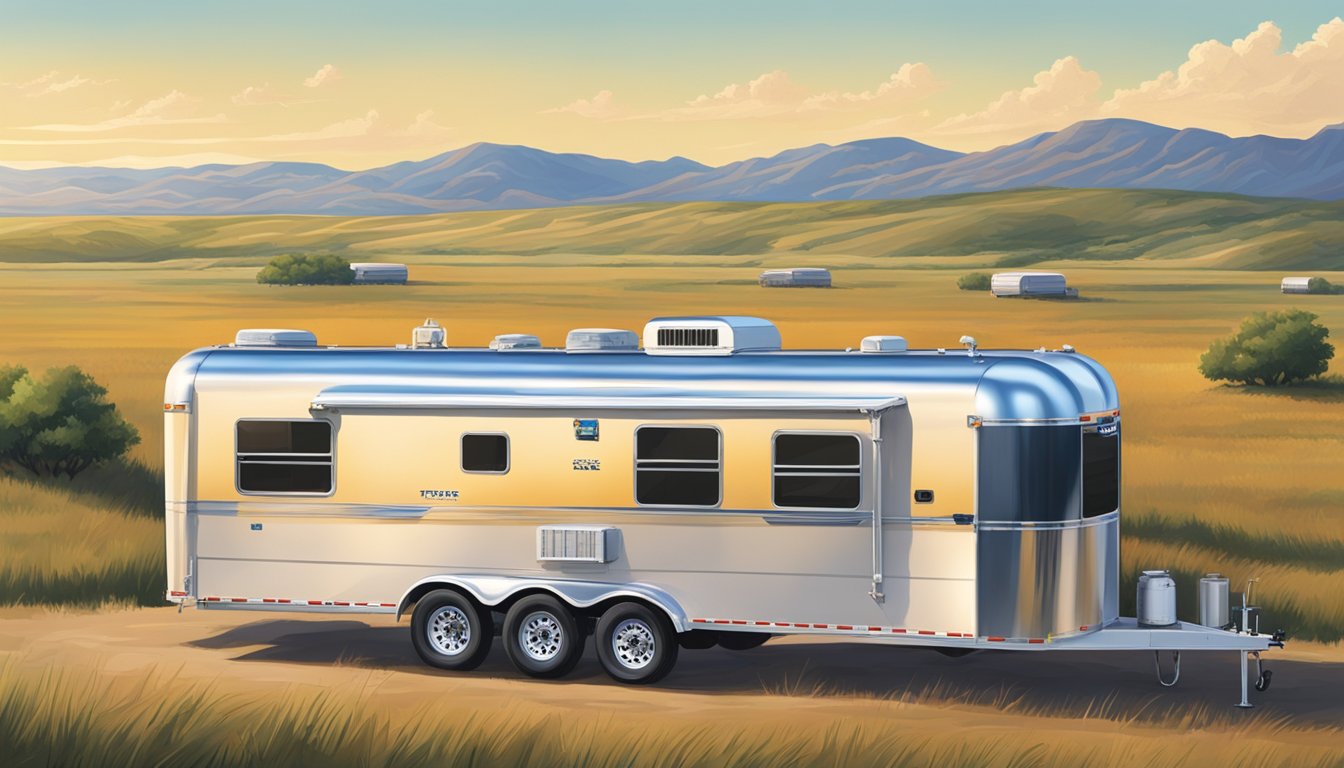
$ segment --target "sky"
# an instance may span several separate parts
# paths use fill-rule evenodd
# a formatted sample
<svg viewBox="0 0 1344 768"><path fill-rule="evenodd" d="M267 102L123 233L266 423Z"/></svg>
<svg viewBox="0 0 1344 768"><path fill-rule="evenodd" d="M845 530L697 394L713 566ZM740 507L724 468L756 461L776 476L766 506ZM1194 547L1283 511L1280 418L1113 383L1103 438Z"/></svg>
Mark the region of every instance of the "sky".
<svg viewBox="0 0 1344 768"><path fill-rule="evenodd" d="M74 164L140 167L265 160L312 161L354 170L427 157L481 140L636 160L682 156L713 165L819 143L898 135L962 152L988 149L1087 119L1126 117L1175 127L1304 138L1344 119L1344 22L1337 2L1262 3L1129 0L1099 8L1076 2L699 2L412 2L270 1L73 3L0 1L0 164L23 168Z"/></svg>

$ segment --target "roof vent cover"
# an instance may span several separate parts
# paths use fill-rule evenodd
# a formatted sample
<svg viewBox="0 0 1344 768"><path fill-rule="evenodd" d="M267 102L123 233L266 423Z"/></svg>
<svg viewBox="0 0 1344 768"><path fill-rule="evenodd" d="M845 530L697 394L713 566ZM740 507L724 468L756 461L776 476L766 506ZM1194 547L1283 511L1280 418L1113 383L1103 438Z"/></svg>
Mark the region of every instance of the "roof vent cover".
<svg viewBox="0 0 1344 768"><path fill-rule="evenodd" d="M862 339L860 349L861 353L895 353L906 352L908 348L907 340L900 336L869 336Z"/></svg>
<svg viewBox="0 0 1344 768"><path fill-rule="evenodd" d="M594 328L572 329L566 336L566 351L573 352L632 351L638 349L639 338L633 331L616 329Z"/></svg>
<svg viewBox="0 0 1344 768"><path fill-rule="evenodd" d="M777 351L781 349L781 337L777 328L770 322L761 318L740 316L708 316L704 317L684 317L654 318L645 327L643 337L646 353L653 355L729 355L737 352L756 351Z"/></svg>
<svg viewBox="0 0 1344 768"><path fill-rule="evenodd" d="M237 332L235 339L235 346L244 347L317 347L317 341L315 334L307 330L284 329L242 329Z"/></svg>
<svg viewBox="0 0 1344 768"><path fill-rule="evenodd" d="M536 335L524 334L502 334L496 336L489 344L489 348L493 350L537 349L541 347L540 339Z"/></svg>

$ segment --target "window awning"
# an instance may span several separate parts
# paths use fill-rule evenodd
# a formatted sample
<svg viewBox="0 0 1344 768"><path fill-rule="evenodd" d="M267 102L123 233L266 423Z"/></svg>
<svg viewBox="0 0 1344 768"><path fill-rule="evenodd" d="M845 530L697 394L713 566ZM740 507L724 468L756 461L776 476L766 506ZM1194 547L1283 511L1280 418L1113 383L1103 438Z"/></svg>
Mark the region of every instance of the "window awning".
<svg viewBox="0 0 1344 768"><path fill-rule="evenodd" d="M875 412L906 405L902 396L841 393L836 394L721 390L699 391L647 388L600 388L545 390L493 389L436 387L375 386L332 386L319 392L310 405L313 410L336 410L576 409L595 410L630 409L701 410L762 410L840 412Z"/></svg>

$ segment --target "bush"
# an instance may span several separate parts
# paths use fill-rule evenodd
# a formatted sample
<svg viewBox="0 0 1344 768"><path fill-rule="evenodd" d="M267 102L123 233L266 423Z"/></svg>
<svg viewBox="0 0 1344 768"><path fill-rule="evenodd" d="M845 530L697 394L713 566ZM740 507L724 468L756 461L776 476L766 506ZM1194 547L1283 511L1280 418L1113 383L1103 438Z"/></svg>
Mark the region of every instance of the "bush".
<svg viewBox="0 0 1344 768"><path fill-rule="evenodd" d="M1312 277L1308 282L1307 293L1312 294L1325 295L1344 294L1344 285L1333 285L1327 279L1320 277Z"/></svg>
<svg viewBox="0 0 1344 768"><path fill-rule="evenodd" d="M342 285L354 283L354 273L348 260L333 254L284 254L276 257L257 274L257 282L264 284L305 285Z"/></svg>
<svg viewBox="0 0 1344 768"><path fill-rule="evenodd" d="M20 367L0 367L0 465L21 467L37 475L73 477L97 463L118 457L140 441L138 431L123 418L112 403L105 401L106 390L78 367L52 368L38 381Z"/></svg>
<svg viewBox="0 0 1344 768"><path fill-rule="evenodd" d="M1333 346L1325 341L1329 334L1328 329L1316 323L1317 315L1301 310L1255 313L1245 318L1238 333L1229 338L1215 341L1201 358L1200 371L1207 379L1273 386L1306 379L1325 372L1334 353Z"/></svg>
<svg viewBox="0 0 1344 768"><path fill-rule="evenodd" d="M957 279L957 285L959 289L969 291L985 291L990 289L991 285L991 274L980 272L965 274Z"/></svg>

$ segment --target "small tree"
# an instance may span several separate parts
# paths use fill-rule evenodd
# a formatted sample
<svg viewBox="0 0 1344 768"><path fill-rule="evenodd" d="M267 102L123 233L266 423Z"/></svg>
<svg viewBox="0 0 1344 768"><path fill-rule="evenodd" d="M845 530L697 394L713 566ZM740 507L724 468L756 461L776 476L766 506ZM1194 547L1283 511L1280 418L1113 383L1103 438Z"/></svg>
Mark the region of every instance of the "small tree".
<svg viewBox="0 0 1344 768"><path fill-rule="evenodd" d="M276 257L257 274L257 282L264 284L305 285L342 285L354 283L354 273L348 260L333 254L285 254Z"/></svg>
<svg viewBox="0 0 1344 768"><path fill-rule="evenodd" d="M1326 278L1318 277L1313 277L1309 279L1307 287L1307 293L1311 294L1328 295L1344 293L1344 285L1332 285Z"/></svg>
<svg viewBox="0 0 1344 768"><path fill-rule="evenodd" d="M141 440L138 431L123 418L112 403L105 401L106 390L78 367L51 368L41 380L35 379L21 368L0 369L0 453L0 464L19 466L37 475L74 477L91 466L121 455Z"/></svg>
<svg viewBox="0 0 1344 768"><path fill-rule="evenodd" d="M969 291L982 291L989 290L991 286L991 275L983 272L974 272L962 276L958 278L957 285L959 289Z"/></svg>
<svg viewBox="0 0 1344 768"><path fill-rule="evenodd" d="M1325 341L1329 333L1328 329L1314 322L1318 318L1315 314L1301 310L1255 313L1245 318L1238 333L1229 338L1216 340L1201 358L1200 371L1207 379L1273 386L1306 379L1325 372L1334 353L1334 347Z"/></svg>

